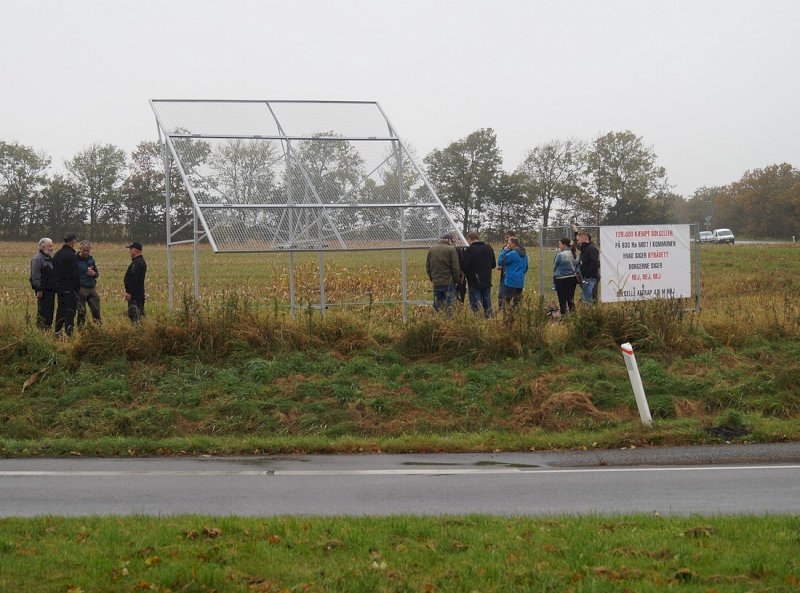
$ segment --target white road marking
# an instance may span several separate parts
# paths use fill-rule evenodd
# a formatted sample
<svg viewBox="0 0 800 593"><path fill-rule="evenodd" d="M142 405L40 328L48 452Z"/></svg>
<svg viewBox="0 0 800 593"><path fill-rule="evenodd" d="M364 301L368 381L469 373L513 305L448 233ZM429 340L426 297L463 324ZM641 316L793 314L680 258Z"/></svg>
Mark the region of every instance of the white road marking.
<svg viewBox="0 0 800 593"><path fill-rule="evenodd" d="M539 474L598 473L631 472L647 472L773 470L800 470L800 465L771 465L749 466L726 465L724 466L673 466L651 467L612 467L549 469L527 468L432 468L371 469L365 470L170 470L0 470L0 477L124 477L135 476L208 477L226 476L235 477L294 476L400 476L430 475L437 476L448 475Z"/></svg>

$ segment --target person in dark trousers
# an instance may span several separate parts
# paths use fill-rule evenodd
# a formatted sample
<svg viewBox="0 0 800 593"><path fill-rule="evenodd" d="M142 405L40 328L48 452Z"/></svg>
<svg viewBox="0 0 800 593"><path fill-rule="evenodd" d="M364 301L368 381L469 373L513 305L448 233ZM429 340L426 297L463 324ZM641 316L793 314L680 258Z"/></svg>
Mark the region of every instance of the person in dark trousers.
<svg viewBox="0 0 800 593"><path fill-rule="evenodd" d="M54 248L52 239L46 237L39 240L37 253L31 259L31 271L29 280L37 301L37 314L36 325L40 329L49 331L52 327L53 321L56 295L55 288L55 280L53 270L52 255Z"/></svg>
<svg viewBox="0 0 800 593"><path fill-rule="evenodd" d="M139 242L134 240L128 247L131 258L131 262L124 277L125 297L124 297L128 304L128 317L133 322L139 322L144 315L145 311L145 277L147 268L146 263L142 255L143 245Z"/></svg>
<svg viewBox="0 0 800 593"><path fill-rule="evenodd" d="M505 291L506 287L504 281L503 283L505 271L503 267L498 265L497 268L500 273L500 279L498 285L498 310L503 310L505 303ZM505 230L503 234L503 239L504 249L507 244L510 237L515 237L516 235L514 231L510 230Z"/></svg>
<svg viewBox="0 0 800 593"><path fill-rule="evenodd" d="M525 276L528 270L528 258L525 249L516 237L509 237L508 241L499 255L497 265L504 267L503 282L505 285L504 297L505 301L504 306L504 311L508 313L514 310L521 301L521 296L524 288Z"/></svg>
<svg viewBox="0 0 800 593"><path fill-rule="evenodd" d="M456 249L458 256L459 266L461 270L460 278L456 288L456 299L459 304L464 304L467 292L467 281L464 274L464 258L467 248L463 246L458 246Z"/></svg>
<svg viewBox="0 0 800 593"><path fill-rule="evenodd" d="M595 245L591 242L591 236L585 231L578 231L577 225L573 224L572 227L576 234L577 241L580 251L579 262L579 266L583 282L581 287L582 293L582 301L586 303L592 303L596 302L597 294L594 289L598 285L600 277L600 260L599 251Z"/></svg>
<svg viewBox="0 0 800 593"><path fill-rule="evenodd" d="M474 231L467 234L468 246L464 254L462 270L469 287L469 303L473 312L478 312L481 306L485 317L490 318L493 313L491 299L492 271L496 266L495 255L492 246L480 240L480 234Z"/></svg>
<svg viewBox="0 0 800 593"><path fill-rule="evenodd" d="M80 241L80 247L77 258L80 276L80 289L78 295L78 299L77 322L79 326L85 324L86 314L86 305L88 304L94 323L101 324L100 305L100 300L96 288L97 279L99 276L99 270L91 253L92 246L91 242L87 240Z"/></svg>
<svg viewBox="0 0 800 593"><path fill-rule="evenodd" d="M452 244L452 240L449 234L440 236L440 241L429 249L426 259L426 272L433 285L433 309L438 312L443 305L448 316L452 315L452 308L456 299L457 285L460 279L461 272L457 250Z"/></svg>
<svg viewBox="0 0 800 593"><path fill-rule="evenodd" d="M559 246L559 252L555 255L553 276L559 302L560 314L564 318L569 312L575 312L574 294L577 283L576 273L578 271L575 248L571 243L570 239L565 237L560 239Z"/></svg>
<svg viewBox="0 0 800 593"><path fill-rule="evenodd" d="M80 277L75 246L77 242L77 234L69 233L64 238L64 243L62 247L53 257L53 268L57 301L57 308L55 328L56 335L60 337L71 336L74 325L75 317L78 305L78 293L80 289Z"/></svg>

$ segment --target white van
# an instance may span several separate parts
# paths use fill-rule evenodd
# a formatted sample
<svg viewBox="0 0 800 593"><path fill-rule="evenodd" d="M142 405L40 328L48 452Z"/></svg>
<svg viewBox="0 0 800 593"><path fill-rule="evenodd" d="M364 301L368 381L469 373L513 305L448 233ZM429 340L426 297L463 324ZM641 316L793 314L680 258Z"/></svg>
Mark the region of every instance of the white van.
<svg viewBox="0 0 800 593"><path fill-rule="evenodd" d="M734 235L730 229L722 228L720 229L715 229L713 232L713 236L712 241L715 243L727 243L734 244L735 240Z"/></svg>

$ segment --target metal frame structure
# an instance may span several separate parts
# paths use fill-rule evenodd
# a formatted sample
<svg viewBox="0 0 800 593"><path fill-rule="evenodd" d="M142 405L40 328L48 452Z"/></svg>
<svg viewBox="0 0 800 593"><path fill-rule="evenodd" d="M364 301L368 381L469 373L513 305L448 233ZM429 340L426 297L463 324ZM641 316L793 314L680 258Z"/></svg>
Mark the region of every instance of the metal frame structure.
<svg viewBox="0 0 800 593"><path fill-rule="evenodd" d="M460 246L467 242L377 101L225 100L154 100L149 101L156 119L166 175L166 225L169 307L173 308L172 246L189 243L193 244L194 296L200 298L198 244L204 238L216 252L288 252L291 310L295 311L294 252L319 252L320 308L325 311L324 253L328 251L401 250L403 316L407 312L406 250L427 248L447 232ZM191 218L174 230L171 221L175 197L170 194L170 177L174 163L190 201ZM182 238L191 226L191 238Z"/></svg>
<svg viewBox="0 0 800 593"><path fill-rule="evenodd" d="M552 265L553 257L546 257L546 254L557 251L560 238L565 237L572 237L573 233L569 225L554 227L544 227L540 229L539 236L539 288L542 295L546 294L546 281L548 286L552 277ZM689 224L693 252L691 257L694 292L692 296L694 303L694 310L699 313L701 309L700 251L700 245L698 239L699 224ZM600 249L600 226L585 226L580 229L587 232L591 235L594 244ZM602 298L602 285L599 289Z"/></svg>

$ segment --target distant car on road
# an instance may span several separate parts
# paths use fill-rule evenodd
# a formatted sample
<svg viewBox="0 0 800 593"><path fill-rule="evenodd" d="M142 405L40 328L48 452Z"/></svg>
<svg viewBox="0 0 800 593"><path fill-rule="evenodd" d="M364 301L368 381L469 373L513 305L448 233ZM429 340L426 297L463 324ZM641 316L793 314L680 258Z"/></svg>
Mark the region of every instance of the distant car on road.
<svg viewBox="0 0 800 593"><path fill-rule="evenodd" d="M734 235L730 229L722 228L720 229L715 229L713 232L713 236L712 241L715 243L727 243L734 244L735 240Z"/></svg>
<svg viewBox="0 0 800 593"><path fill-rule="evenodd" d="M700 231L698 235L698 241L701 243L713 242L713 233L710 231Z"/></svg>

